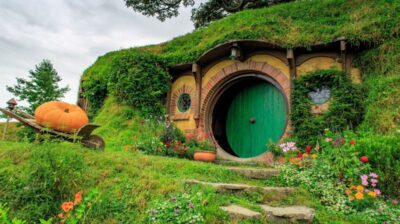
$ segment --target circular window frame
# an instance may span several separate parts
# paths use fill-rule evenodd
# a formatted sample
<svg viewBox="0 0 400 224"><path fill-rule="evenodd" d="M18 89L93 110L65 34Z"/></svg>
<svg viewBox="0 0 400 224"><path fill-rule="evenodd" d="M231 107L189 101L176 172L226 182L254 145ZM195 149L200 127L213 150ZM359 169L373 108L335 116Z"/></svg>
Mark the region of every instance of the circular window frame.
<svg viewBox="0 0 400 224"><path fill-rule="evenodd" d="M190 109L192 105L192 101L191 96L189 93L184 93L180 94L177 100L177 107L179 112L184 113L188 112ZM185 100L184 97L188 97L188 99L186 100L190 101L186 104L184 104L183 100ZM182 105L183 104L185 105Z"/></svg>
<svg viewBox="0 0 400 224"><path fill-rule="evenodd" d="M332 97L332 89L327 86L322 86L321 88L317 88L312 91L308 92L308 96L313 104L316 105L322 105L328 102L329 102ZM316 102L315 98L311 95L315 94L319 94L323 91L324 91L327 90L328 92L328 97L324 97L322 101L320 102ZM323 97L318 97L321 98Z"/></svg>

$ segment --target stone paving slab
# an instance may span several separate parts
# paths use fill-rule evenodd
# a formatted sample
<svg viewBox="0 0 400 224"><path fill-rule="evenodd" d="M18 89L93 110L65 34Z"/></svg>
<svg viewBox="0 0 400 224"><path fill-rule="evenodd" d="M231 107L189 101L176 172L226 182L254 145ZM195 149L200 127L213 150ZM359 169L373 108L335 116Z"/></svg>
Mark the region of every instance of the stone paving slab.
<svg viewBox="0 0 400 224"><path fill-rule="evenodd" d="M285 223L289 222L292 223L303 222L308 223L312 223L313 217L314 219L315 210L311 208L303 206L299 206L279 207L273 207L266 205L259 205L265 212L267 216L267 220L274 223Z"/></svg>
<svg viewBox="0 0 400 224"><path fill-rule="evenodd" d="M229 212L230 217L234 219L257 219L262 217L262 215L260 212L256 212L251 210L237 205L231 204L232 205L224 206L220 207L222 210L227 212L228 214Z"/></svg>
<svg viewBox="0 0 400 224"><path fill-rule="evenodd" d="M250 185L243 184L227 183L218 183L206 182L195 180L185 180L186 185L187 184L197 184L201 185L210 186L217 190L217 192L234 191L261 191L265 193L266 193L287 194L295 191L295 188L287 187L262 187Z"/></svg>
<svg viewBox="0 0 400 224"><path fill-rule="evenodd" d="M233 167L228 167L227 169L249 178L256 179L267 179L271 177L278 176L279 174L279 170L271 168L265 169L251 168Z"/></svg>

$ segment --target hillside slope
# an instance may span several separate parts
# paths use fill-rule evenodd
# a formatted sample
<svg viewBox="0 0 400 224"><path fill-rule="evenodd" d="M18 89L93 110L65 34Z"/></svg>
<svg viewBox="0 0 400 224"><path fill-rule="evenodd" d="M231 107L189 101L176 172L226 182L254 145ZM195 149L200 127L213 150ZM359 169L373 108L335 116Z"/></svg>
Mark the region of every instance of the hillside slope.
<svg viewBox="0 0 400 224"><path fill-rule="evenodd" d="M270 8L243 11L213 23L209 26L161 44L110 52L98 58L96 62L85 71L82 77L82 86L90 103L90 113L93 117L102 106L106 97L112 95L110 88L110 77L118 68L117 64L126 57L135 58L142 54L150 54L156 57L154 64L166 64L163 69L176 64L194 61L207 50L219 44L234 39L259 39L285 47L295 47L308 46L319 43L326 43L340 37L346 37L351 45L357 45L361 43L369 45L371 50L364 52L357 56L358 66L363 72L363 81L369 88L369 97L367 103L366 119L362 126L364 130L383 133L396 133L399 126L399 104L397 96L400 88L399 77L400 73L398 63L400 55L399 39L400 29L400 1L370 0L372 1L358 0L347 1L343 0L311 0L278 5ZM100 119L95 120L101 124L109 123ZM132 64L132 66L141 64L139 59ZM108 107L114 103L107 103Z"/></svg>

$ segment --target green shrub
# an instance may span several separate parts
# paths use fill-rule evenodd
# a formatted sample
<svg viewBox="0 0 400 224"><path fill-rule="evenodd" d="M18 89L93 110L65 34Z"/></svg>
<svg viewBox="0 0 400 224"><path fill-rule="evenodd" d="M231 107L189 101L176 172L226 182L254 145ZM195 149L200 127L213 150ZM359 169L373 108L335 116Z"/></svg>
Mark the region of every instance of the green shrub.
<svg viewBox="0 0 400 224"><path fill-rule="evenodd" d="M366 110L365 119L361 127L362 130L373 131L382 134L392 134L400 130L400 96L399 98L400 92L400 40L397 39L393 41L388 41L377 48L366 51L361 54L356 58L355 65L361 69L363 76L363 80L369 91L368 98L366 102Z"/></svg>
<svg viewBox="0 0 400 224"><path fill-rule="evenodd" d="M81 173L84 168L82 154L68 148L55 150L52 149L52 144L44 143L42 148L32 151L27 165L19 168L21 170L17 173L14 173L10 170L8 174L4 174L4 179L0 174L0 183L5 189L7 193L0 199L0 203L7 203L13 211L19 211L15 215L20 218L32 221L38 221L40 218L53 216L58 213L61 202L71 195L82 182L82 177ZM14 175L13 178L6 178L10 175Z"/></svg>
<svg viewBox="0 0 400 224"><path fill-rule="evenodd" d="M164 105L162 99L166 97L166 94L169 88L169 83L171 78L166 68L166 63L157 56L146 53L138 53L123 57L113 63L111 76L109 82L109 88L111 92L119 102L122 102L139 109L146 114L161 114L164 108Z"/></svg>
<svg viewBox="0 0 400 224"><path fill-rule="evenodd" d="M383 193L384 194L391 197L400 197L400 193L399 189L400 183L400 136L396 136L370 135L366 135L358 140L358 142L356 145L357 149L362 155L366 155L369 159L369 163L371 164L371 167L380 177L381 188Z"/></svg>
<svg viewBox="0 0 400 224"><path fill-rule="evenodd" d="M294 85L291 98L292 100L291 119L293 127L293 134L296 139L299 146L304 146L308 144L315 144L318 138L322 137L326 128L339 132L348 129L354 129L363 121L364 108L365 90L359 85L353 84L346 73L335 70L320 70L309 73L294 81ZM331 97L329 101L329 108L320 114L313 114L311 108L313 103L308 94L312 91L323 87L328 87L331 92Z"/></svg>

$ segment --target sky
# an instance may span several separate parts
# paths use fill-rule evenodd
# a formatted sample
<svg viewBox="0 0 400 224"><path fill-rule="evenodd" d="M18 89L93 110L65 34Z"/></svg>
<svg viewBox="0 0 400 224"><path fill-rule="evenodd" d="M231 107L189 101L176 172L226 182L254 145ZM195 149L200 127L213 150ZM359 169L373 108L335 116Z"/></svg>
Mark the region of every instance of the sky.
<svg viewBox="0 0 400 224"><path fill-rule="evenodd" d="M84 70L96 61L97 57L114 50L163 42L192 31L194 28L190 20L191 8L181 8L179 17L160 22L155 18L143 16L126 7L123 0L0 0L0 107L5 107L8 100L14 96L6 90L6 86L12 86L16 84L16 77L27 78L30 71L44 59L50 60L62 79L60 86L68 85L71 89L62 100L71 103L76 103L79 81Z"/></svg>

